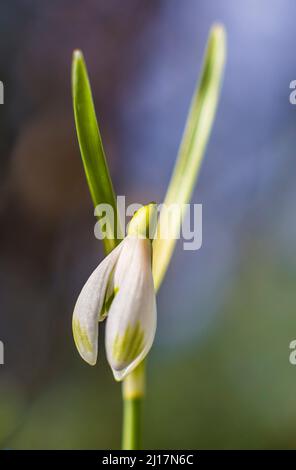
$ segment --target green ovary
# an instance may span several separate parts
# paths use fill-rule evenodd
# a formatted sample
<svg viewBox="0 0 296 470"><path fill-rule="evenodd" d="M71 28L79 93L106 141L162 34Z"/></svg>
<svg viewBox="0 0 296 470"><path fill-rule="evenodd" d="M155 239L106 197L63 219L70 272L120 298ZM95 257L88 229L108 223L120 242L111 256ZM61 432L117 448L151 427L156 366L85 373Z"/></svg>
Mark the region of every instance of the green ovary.
<svg viewBox="0 0 296 470"><path fill-rule="evenodd" d="M129 364L143 351L144 347L144 331L141 327L139 320L135 325L128 325L123 335L117 334L114 341L113 346L112 355L118 369L125 367Z"/></svg>

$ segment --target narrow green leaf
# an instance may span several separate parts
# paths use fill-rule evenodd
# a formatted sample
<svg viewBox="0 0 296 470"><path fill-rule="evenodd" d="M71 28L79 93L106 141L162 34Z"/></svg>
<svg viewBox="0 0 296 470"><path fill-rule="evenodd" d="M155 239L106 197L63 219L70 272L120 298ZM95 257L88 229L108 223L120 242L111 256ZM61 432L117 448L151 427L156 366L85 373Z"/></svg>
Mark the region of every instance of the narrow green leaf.
<svg viewBox="0 0 296 470"><path fill-rule="evenodd" d="M77 50L73 53L72 72L72 87L73 103L76 127L80 150L87 180L92 199L95 206L102 203L111 205L114 212L114 233L108 239L104 239L104 246L107 253L111 251L118 243L117 238L117 229L121 235L120 223L117 212L115 195L106 160L101 137L96 117L91 90L86 67L83 56L81 51Z"/></svg>
<svg viewBox="0 0 296 470"><path fill-rule="evenodd" d="M210 134L216 110L223 73L226 51L226 37L224 28L220 25L214 25L211 30L206 51L200 80L195 93L193 97L190 110L175 166L164 202L165 205L175 204L179 206L190 201ZM153 270L154 279L156 288L160 286L172 256L176 241L173 237L168 240L159 238L154 241ZM178 234L182 220L178 206L171 213L170 233ZM158 227L163 222L160 214Z"/></svg>

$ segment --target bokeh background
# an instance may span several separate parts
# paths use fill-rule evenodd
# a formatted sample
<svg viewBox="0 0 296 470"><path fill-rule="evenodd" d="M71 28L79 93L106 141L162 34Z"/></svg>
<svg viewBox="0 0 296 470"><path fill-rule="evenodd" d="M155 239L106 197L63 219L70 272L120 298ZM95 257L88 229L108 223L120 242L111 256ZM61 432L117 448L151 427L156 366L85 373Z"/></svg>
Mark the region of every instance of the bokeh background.
<svg viewBox="0 0 296 470"><path fill-rule="evenodd" d="M120 444L121 413L120 386L114 382L104 356L103 334L100 339L100 360L94 369L81 361L72 341L71 318L75 300L87 277L103 256L101 244L93 235L95 220L78 150L71 104L70 72L72 49L82 48L88 66L103 140L117 194L126 194L128 202L161 202L171 173L201 63L208 32L214 21L224 22L228 35L228 57L219 109L193 201L203 204L203 247L198 252L185 252L179 243L158 298L159 320L156 341L149 359L144 438L145 448L294 448L296 444L296 367L289 363L289 342L296 338L296 251L295 186L296 107L289 103L289 82L296 79L295 30L296 3L292 0L124 0L6 0L1 2L0 29L0 76L5 88L5 104L0 106L0 307L0 339L5 343L5 365L0 366L0 447L29 449L48 448L118 448Z"/></svg>

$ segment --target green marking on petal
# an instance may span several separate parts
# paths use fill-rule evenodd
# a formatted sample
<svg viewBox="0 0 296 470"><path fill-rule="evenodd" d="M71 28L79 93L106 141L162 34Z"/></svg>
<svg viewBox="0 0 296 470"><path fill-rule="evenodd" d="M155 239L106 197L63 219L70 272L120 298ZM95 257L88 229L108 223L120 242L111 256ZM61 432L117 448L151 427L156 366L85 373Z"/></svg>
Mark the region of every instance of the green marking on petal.
<svg viewBox="0 0 296 470"><path fill-rule="evenodd" d="M73 334L75 343L78 350L82 349L86 352L90 353L93 352L93 346L89 338L85 329L81 325L78 319L77 318L73 318L73 325L72 323L73 330Z"/></svg>
<svg viewBox="0 0 296 470"><path fill-rule="evenodd" d="M119 290L119 287L114 287L114 289L110 296L109 297L106 301L104 307L105 308L105 312L109 313L108 312L115 297Z"/></svg>
<svg viewBox="0 0 296 470"><path fill-rule="evenodd" d="M115 297L119 291L119 287L114 287L113 291L107 299L107 292L106 294L103 306L99 315L99 321L103 321L106 317L107 316L110 309L112 303Z"/></svg>
<svg viewBox="0 0 296 470"><path fill-rule="evenodd" d="M139 320L135 325L128 325L123 335L117 334L114 341L113 346L112 355L114 360L119 368L124 367L129 364L141 353L144 348L144 331L141 327Z"/></svg>

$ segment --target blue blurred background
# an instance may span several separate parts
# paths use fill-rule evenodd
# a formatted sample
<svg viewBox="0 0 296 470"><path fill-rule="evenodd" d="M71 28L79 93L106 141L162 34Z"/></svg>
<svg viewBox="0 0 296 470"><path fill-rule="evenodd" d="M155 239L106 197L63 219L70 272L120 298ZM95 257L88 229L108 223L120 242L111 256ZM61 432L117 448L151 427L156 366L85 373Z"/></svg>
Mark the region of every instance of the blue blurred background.
<svg viewBox="0 0 296 470"><path fill-rule="evenodd" d="M228 57L219 109L193 201L203 204L203 247L197 252L184 251L179 243L158 298L159 319L156 341L149 359L144 441L145 448L294 448L296 444L296 368L289 363L289 342L296 338L296 251L295 186L296 107L289 103L289 83L296 78L296 60L294 56L296 3L292 0L188 0L182 2L177 0L50 0L3 0L0 19L0 76L5 88L5 104L0 106L0 261L0 339L5 343L5 365L0 366L0 446L8 448L118 448L120 444L121 392L106 363L101 335L99 364L92 369L81 361L75 349L71 332L71 316L76 297L89 274L102 258L102 247L93 234L95 220L79 154L71 103L70 73L72 50L80 47L87 62L106 153L117 193L126 195L128 202L162 201L171 174L191 98L200 69L208 32L215 20L224 23L228 36Z"/></svg>

